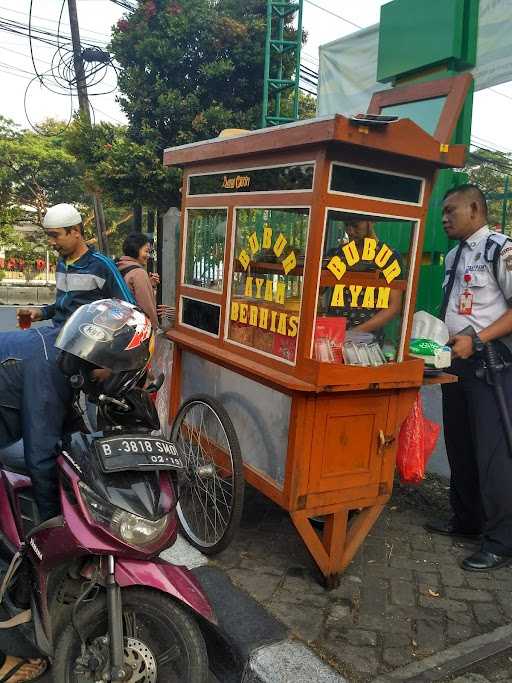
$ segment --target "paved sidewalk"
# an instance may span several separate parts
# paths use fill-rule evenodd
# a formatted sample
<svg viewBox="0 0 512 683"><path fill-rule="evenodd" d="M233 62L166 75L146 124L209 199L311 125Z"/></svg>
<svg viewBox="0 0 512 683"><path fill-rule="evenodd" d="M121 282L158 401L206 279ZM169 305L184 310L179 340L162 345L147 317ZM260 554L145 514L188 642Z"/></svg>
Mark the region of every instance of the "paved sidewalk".
<svg viewBox="0 0 512 683"><path fill-rule="evenodd" d="M477 574L464 572L459 567L460 560L475 549L473 545L427 534L421 526L427 517L448 511L447 489L445 481L430 475L419 489L396 487L392 500L370 534L362 548L343 576L339 589L327 592L319 585L317 569L295 531L287 514L248 486L243 522L238 537L229 548L215 559L215 563L227 572L233 583L248 593L290 629L292 636L305 643L352 683L367 682L476 636L487 633L512 621L512 569L503 569L490 573ZM509 668L509 681L512 681L512 663L506 656L500 659L501 676Z"/></svg>

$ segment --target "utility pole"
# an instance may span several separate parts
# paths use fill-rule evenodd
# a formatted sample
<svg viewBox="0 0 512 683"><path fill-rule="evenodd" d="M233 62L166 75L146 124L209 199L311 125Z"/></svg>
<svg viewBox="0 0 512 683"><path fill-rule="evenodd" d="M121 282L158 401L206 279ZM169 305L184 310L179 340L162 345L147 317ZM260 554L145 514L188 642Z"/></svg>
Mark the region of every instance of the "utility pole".
<svg viewBox="0 0 512 683"><path fill-rule="evenodd" d="M82 54L79 27L77 11L76 0L68 0L68 7L74 59L74 65L79 105L80 111L89 125L91 125L91 121L84 65ZM94 208L98 246L103 253L108 255L108 245L104 215L101 199L96 192L92 196Z"/></svg>

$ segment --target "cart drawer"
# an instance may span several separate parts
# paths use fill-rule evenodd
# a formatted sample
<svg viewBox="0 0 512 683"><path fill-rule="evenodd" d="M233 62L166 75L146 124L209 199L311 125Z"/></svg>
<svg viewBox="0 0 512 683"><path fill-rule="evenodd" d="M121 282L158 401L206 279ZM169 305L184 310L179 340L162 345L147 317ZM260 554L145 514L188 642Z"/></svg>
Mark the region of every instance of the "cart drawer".
<svg viewBox="0 0 512 683"><path fill-rule="evenodd" d="M310 466L309 492L333 491L380 484L383 454L382 438L385 438L390 395L360 395L356 397L352 396L323 397L317 398L313 444Z"/></svg>

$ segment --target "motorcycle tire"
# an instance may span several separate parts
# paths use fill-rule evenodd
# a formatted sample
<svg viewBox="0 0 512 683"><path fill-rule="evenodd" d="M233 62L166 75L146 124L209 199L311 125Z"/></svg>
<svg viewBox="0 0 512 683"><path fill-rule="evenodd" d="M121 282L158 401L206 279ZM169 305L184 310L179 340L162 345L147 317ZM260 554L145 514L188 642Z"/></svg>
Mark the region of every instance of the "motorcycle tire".
<svg viewBox="0 0 512 683"><path fill-rule="evenodd" d="M135 669L127 683L133 680L142 683L208 683L208 658L205 643L199 628L191 616L168 597L153 590L141 588L122 589L123 620L125 636L125 660ZM89 683L99 679L98 673L78 674L75 670L76 661L81 655L81 640L73 624L69 624L58 640L52 669L53 679L61 683ZM96 599L79 607L75 621L76 627L89 647L93 641L97 643L108 633L106 598L102 592Z"/></svg>

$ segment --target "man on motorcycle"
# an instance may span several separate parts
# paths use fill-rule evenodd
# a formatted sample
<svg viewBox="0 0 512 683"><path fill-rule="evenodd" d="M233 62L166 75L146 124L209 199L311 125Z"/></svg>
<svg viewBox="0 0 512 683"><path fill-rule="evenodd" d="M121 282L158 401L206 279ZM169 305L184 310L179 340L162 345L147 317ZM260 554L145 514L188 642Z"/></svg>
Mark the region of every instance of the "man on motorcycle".
<svg viewBox="0 0 512 683"><path fill-rule="evenodd" d="M18 309L17 316L29 315L31 321L52 320L52 326L0 333L0 448L20 438L24 439L25 462L32 478L34 494L42 521L57 515L60 511L57 490L56 446L62 435L64 421L71 396L70 389L56 362L58 352L54 344L62 325L73 312L82 305L104 298L119 298L133 303L133 297L113 261L104 255L89 249L84 239L82 218L77 209L69 204L58 204L48 209L42 224L50 244L59 254L56 275L56 299L54 304L40 308L33 307Z"/></svg>

